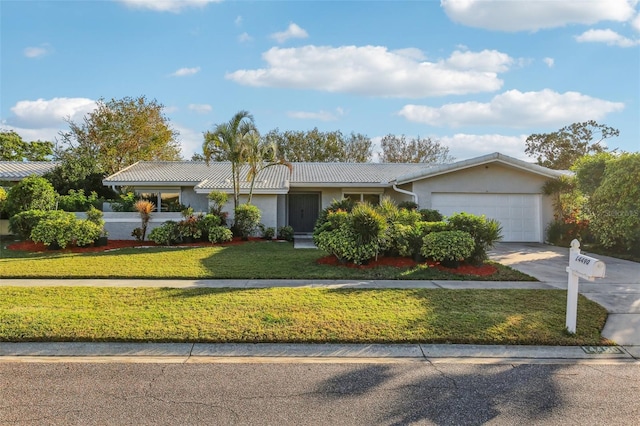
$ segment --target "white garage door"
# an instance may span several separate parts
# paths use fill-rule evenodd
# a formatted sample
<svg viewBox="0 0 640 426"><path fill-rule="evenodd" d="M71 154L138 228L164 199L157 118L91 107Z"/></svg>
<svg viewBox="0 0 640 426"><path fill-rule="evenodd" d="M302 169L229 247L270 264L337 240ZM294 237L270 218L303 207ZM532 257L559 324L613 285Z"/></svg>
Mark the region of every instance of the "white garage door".
<svg viewBox="0 0 640 426"><path fill-rule="evenodd" d="M540 196L533 194L488 194L446 193L432 193L432 208L437 210L446 216L456 213L465 212L478 215L484 215L488 218L497 219L502 224L503 242L542 242L541 233Z"/></svg>

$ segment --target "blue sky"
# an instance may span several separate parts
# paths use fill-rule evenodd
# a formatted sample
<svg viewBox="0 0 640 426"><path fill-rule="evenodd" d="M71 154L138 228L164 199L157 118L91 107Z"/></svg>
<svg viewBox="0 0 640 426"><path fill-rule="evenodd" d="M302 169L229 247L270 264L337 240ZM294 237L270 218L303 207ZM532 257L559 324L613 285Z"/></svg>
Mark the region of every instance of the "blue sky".
<svg viewBox="0 0 640 426"><path fill-rule="evenodd" d="M241 110L251 111L261 132L272 130L336 130L366 134L376 142L385 134L430 137L448 146L458 160L497 151L526 160L524 139L532 133L550 132L572 123L591 119L618 128L622 134L607 144L624 151L640 151L640 7L637 0L548 0L336 1L212 1L206 0L0 1L1 34L0 127L17 131L25 140L54 140L60 130L68 129L63 117L78 121L94 107L95 99L145 96L162 103L172 126L179 132L185 159L201 149L202 133Z"/></svg>

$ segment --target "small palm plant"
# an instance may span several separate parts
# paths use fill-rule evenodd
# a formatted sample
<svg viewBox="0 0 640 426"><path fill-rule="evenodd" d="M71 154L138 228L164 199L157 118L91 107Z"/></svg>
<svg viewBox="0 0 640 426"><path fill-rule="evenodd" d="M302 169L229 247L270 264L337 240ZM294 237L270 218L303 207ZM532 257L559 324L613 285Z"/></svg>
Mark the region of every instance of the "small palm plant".
<svg viewBox="0 0 640 426"><path fill-rule="evenodd" d="M140 200L135 203L134 208L139 212L141 219L142 224L140 233L141 235L140 241L144 241L146 234L148 224L151 218L151 213L157 208L153 202L146 200Z"/></svg>

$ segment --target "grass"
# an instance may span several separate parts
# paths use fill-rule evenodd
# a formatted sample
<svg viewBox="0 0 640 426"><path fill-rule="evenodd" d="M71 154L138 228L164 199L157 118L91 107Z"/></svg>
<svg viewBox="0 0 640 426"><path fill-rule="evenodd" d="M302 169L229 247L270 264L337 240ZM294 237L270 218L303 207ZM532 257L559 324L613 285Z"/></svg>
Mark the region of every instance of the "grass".
<svg viewBox="0 0 640 426"><path fill-rule="evenodd" d="M610 343L599 335L608 314L600 305L579 296L577 334L572 336L565 331L566 292L558 290L489 290L375 289L210 289L55 287L0 287L0 341L122 341L145 342L228 342L389 343L446 343L538 345L594 345Z"/></svg>
<svg viewBox="0 0 640 426"><path fill-rule="evenodd" d="M2 250L0 262L0 276L7 278L89 278L186 279L377 279L530 281L536 279L507 267L496 264L498 272L487 278L466 275L458 275L421 265L411 268L379 267L368 269L358 269L317 264L315 260L327 254L318 250L293 249L292 243L264 242L249 242L241 245L201 247L161 247L124 249L96 253L46 252L36 253Z"/></svg>

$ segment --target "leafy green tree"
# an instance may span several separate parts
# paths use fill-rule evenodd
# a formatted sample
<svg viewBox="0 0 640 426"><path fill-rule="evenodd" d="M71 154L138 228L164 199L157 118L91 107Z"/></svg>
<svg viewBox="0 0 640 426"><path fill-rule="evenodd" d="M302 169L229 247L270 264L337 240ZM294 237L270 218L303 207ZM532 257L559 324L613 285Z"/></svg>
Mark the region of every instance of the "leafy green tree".
<svg viewBox="0 0 640 426"><path fill-rule="evenodd" d="M619 136L619 130L590 120L585 122L571 124L551 133L533 134L526 139L526 146L525 153L531 157L535 157L538 164L552 169L567 170L579 159L585 155L599 153L607 151L607 147L602 142L609 138Z"/></svg>
<svg viewBox="0 0 640 426"><path fill-rule="evenodd" d="M53 143L48 141L37 141L27 142L23 140L19 134L11 130L2 130L0 133L0 161L49 161L53 153Z"/></svg>
<svg viewBox="0 0 640 426"><path fill-rule="evenodd" d="M398 136L389 134L382 138L381 143L382 152L380 154L380 161L384 163L416 163L435 164L450 163L455 159L449 155L449 148L436 141L429 138L422 138L418 137L407 140L405 135Z"/></svg>
<svg viewBox="0 0 640 426"><path fill-rule="evenodd" d="M89 163L87 156L95 159L95 166L89 167L83 172L98 172L104 175L112 174L138 161L169 160L180 160L180 146L176 139L179 133L170 127L168 118L163 115L163 105L154 100L149 101L143 96L136 98L127 97L108 101L102 99L98 100L96 109L84 117L82 122L78 123L68 120L70 131L61 133L62 146L57 152L69 154L62 159L81 160Z"/></svg>
<svg viewBox="0 0 640 426"><path fill-rule="evenodd" d="M30 210L52 210L55 206L56 193L53 187L49 181L39 176L32 175L23 179L9 191L5 204L5 210L10 217L20 212Z"/></svg>
<svg viewBox="0 0 640 426"><path fill-rule="evenodd" d="M246 163L246 155L245 155L247 139L257 132L253 117L249 112L243 110L236 113L229 122L223 123L216 125L212 131L209 131L204 134L203 152L206 161L230 161L232 169L232 176L234 211L239 206L240 182L240 174L242 166Z"/></svg>
<svg viewBox="0 0 640 426"><path fill-rule="evenodd" d="M577 189L585 195L589 196L592 195L601 184L603 179L607 162L614 159L615 155L609 152L602 152L600 153L591 155L587 155L577 160L571 168L575 173L575 181Z"/></svg>
<svg viewBox="0 0 640 426"><path fill-rule="evenodd" d="M275 144L278 152L286 161L293 162L366 162L370 160L372 142L366 135L352 133L346 138L340 131L322 132L315 128L309 131L286 131L282 132L277 129L272 130L262 137L267 144Z"/></svg>
<svg viewBox="0 0 640 426"><path fill-rule="evenodd" d="M590 216L590 228L593 234L604 247L611 247L640 253L640 153L625 153L617 157L609 159L606 163L601 183L592 194L587 203Z"/></svg>

